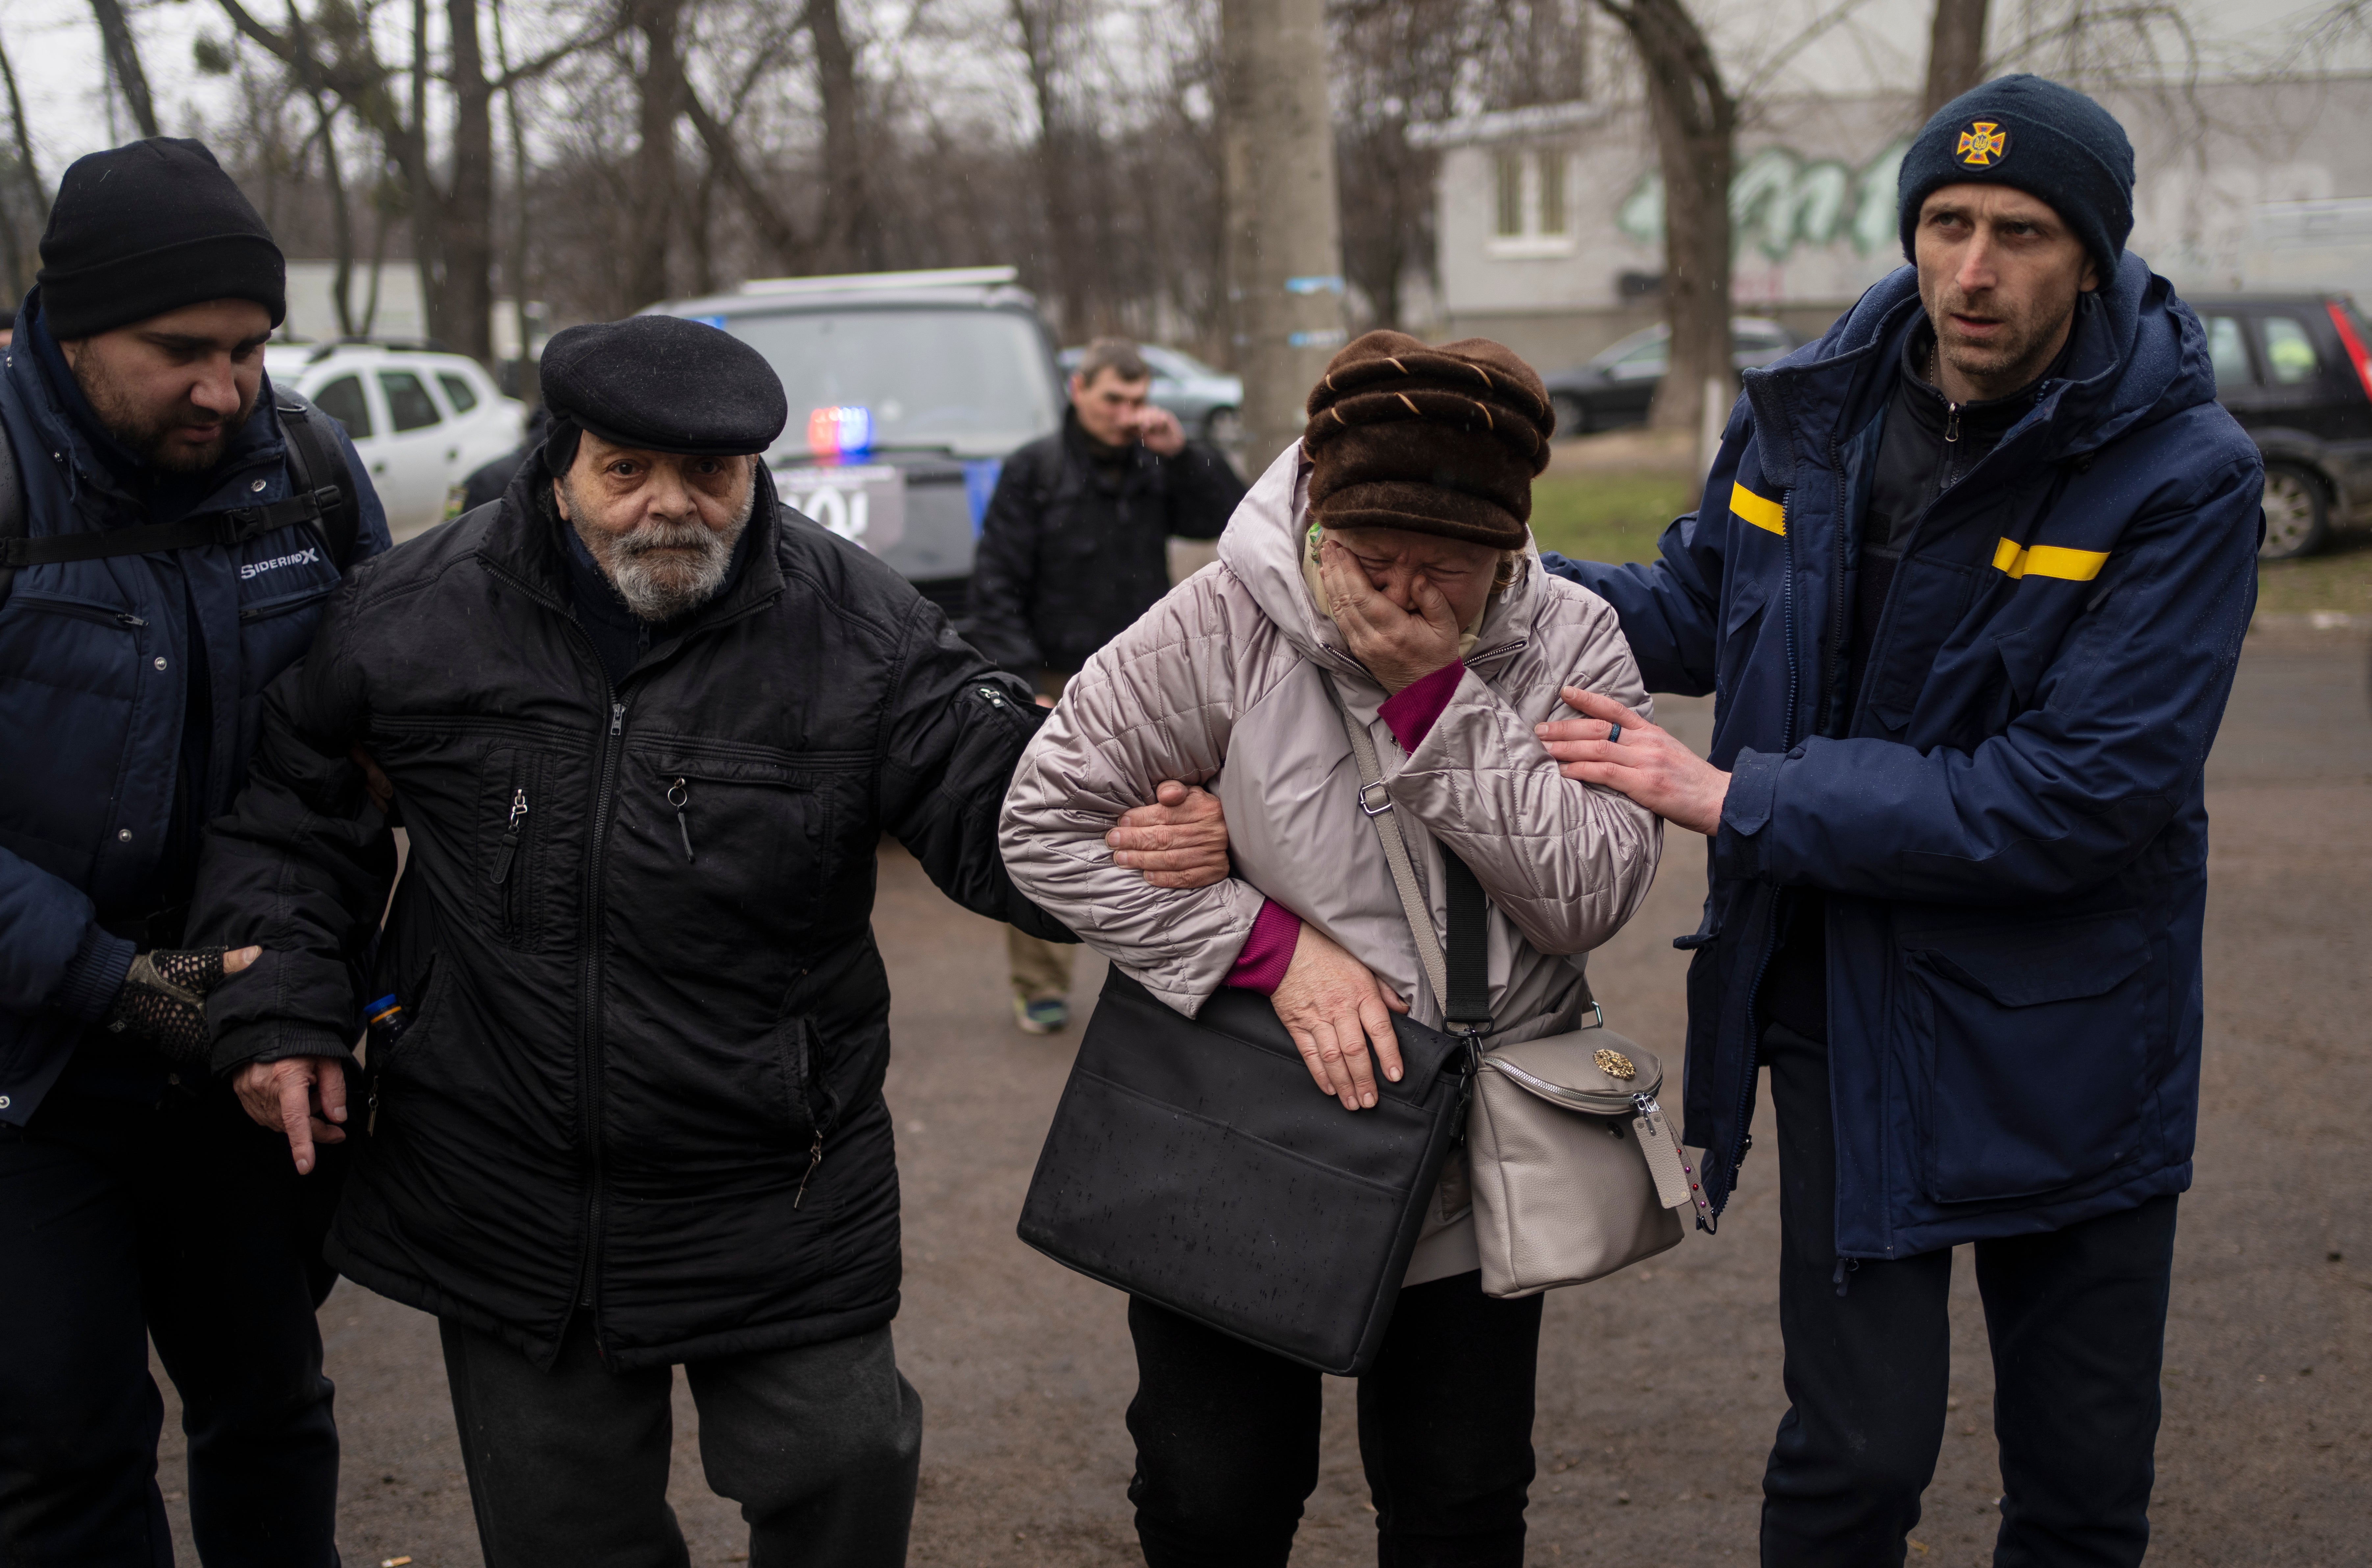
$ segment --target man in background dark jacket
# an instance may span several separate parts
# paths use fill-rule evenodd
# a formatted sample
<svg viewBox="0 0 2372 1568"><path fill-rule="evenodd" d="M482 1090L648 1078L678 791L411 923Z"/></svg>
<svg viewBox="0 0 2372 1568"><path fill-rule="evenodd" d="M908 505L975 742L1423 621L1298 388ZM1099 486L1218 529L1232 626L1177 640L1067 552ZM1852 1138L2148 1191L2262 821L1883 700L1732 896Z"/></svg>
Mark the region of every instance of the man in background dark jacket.
<svg viewBox="0 0 2372 1568"><path fill-rule="evenodd" d="M1939 1451L1948 1399L1953 1248L1970 1242L1994 1353L2003 1496L1995 1562L2126 1566L2145 1556L2178 1197L2190 1184L2199 1089L2207 830L2203 779L2254 599L2262 470L2255 447L2220 405L2200 321L2124 243L2132 226L2133 151L2114 118L2073 89L2021 75L1980 86L1930 120L1901 163L1900 230L1913 264L1875 285L1820 343L1747 377L1698 511L1667 531L1655 564L1545 563L1612 603L1652 690L1716 694L1710 760L1587 692L1568 696L1586 717L1543 726L1569 776L1614 788L1710 840L1710 890L1690 970L1686 1129L1718 1210L1748 1150L1758 1066L1768 1066L1776 1128L1786 1412L1765 1470L1762 1561L1780 1565L1900 1563Z"/></svg>
<svg viewBox="0 0 2372 1568"><path fill-rule="evenodd" d="M781 383L755 349L706 324L653 315L557 334L542 362L553 424L500 504L424 535L337 591L307 661L267 693L252 785L212 831L193 920L216 938L263 949L212 998L217 1066L303 1058L325 1113L343 1104L352 1017L374 996L368 1109L328 1256L349 1278L436 1317L486 1563L684 1562L666 1493L670 1365L687 1365L710 1484L744 1505L754 1560L889 1568L903 1561L922 1415L891 1353L901 1270L893 1133L883 1094L890 991L870 923L880 835L897 836L939 887L968 908L1064 937L1008 880L995 842L1003 795L1039 716L1025 689L958 640L937 610L875 557L779 505L762 461L787 417ZM345 960L387 908L385 819L371 805L357 744L385 770L410 842L367 992ZM300 1159L313 1129L300 1117L286 1127Z"/></svg>
<svg viewBox="0 0 2372 1568"><path fill-rule="evenodd" d="M285 311L284 260L261 218L200 143L160 137L83 158L65 172L41 245L43 266L0 365L0 1562L151 1567L172 1553L155 1469L162 1402L147 1369L151 1340L186 1411L191 1527L208 1568L325 1568L332 1562L338 1446L313 1304L326 1284L308 1240L324 1174L304 1178L210 1072L203 993L227 963L183 935L204 826L242 787L264 687L304 653L342 566L388 549L387 527L360 462L326 415L278 405L262 367L262 344Z"/></svg>
<svg viewBox="0 0 2372 1568"><path fill-rule="evenodd" d="M1006 460L983 518L970 598L967 637L990 658L1052 699L1086 660L1169 591L1168 540L1217 538L1246 488L1224 455L1210 446L1188 441L1173 414L1147 401L1153 372L1133 344L1114 338L1090 343L1070 382L1063 430L1021 447ZM1072 950L1008 931L1016 1019L1028 1033L1050 1033L1066 1024Z"/></svg>

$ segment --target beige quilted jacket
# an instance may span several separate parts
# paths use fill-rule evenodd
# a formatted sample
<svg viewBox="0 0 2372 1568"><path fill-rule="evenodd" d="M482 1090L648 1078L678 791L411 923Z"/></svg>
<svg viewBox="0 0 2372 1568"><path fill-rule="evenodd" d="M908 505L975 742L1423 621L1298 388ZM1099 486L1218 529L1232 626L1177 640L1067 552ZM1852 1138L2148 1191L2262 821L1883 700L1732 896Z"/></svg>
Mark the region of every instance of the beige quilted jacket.
<svg viewBox="0 0 2372 1568"><path fill-rule="evenodd" d="M1597 690L1646 713L1650 703L1612 610L1594 594L1545 574L1528 548L1516 579L1488 608L1454 697L1413 755L1404 754L1377 711L1389 694L1366 674L1312 598L1299 567L1307 492L1297 445L1282 455L1241 502L1221 539L1218 562L1193 575L1086 664L1024 754L1005 803L1000 842L1011 876L1029 896L1179 1012L1192 1016L1227 977L1264 899L1273 899L1339 943L1411 1003L1415 1020L1438 1027L1443 1013L1426 983L1375 830L1357 806L1357 765L1318 674L1331 671L1348 708L1374 734L1391 799L1441 933L1448 929L1439 844L1453 846L1488 891L1494 1041L1520 1040L1574 1027L1580 1013L1582 960L1640 907L1660 857L1661 821L1616 793L1563 779L1531 732L1534 723L1566 714L1557 693L1562 683ZM1235 877L1203 890L1161 889L1113 864L1101 835L1167 778L1207 784L1224 802ZM1455 1237L1428 1233L1408 1283L1446 1275L1471 1255L1471 1228Z"/></svg>

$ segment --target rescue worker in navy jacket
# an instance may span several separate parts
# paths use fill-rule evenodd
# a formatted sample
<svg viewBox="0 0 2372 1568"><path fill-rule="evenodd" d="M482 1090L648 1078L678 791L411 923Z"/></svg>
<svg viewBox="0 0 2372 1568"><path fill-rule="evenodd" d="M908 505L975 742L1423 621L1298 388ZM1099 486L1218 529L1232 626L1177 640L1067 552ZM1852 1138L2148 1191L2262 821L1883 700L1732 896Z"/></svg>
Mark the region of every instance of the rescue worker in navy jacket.
<svg viewBox="0 0 2372 1568"><path fill-rule="evenodd" d="M153 1565L172 1551L155 1469L162 1402L147 1371L150 1339L181 1396L189 1441L188 1504L197 1548L210 1566L331 1564L338 1449L313 1307L326 1285L303 1221L316 1193L210 1071L202 993L227 964L183 935L203 827L241 788L265 685L304 653L341 564L387 549L386 522L351 447L325 415L278 405L262 366L262 343L284 315L284 261L261 218L200 143L158 137L80 159L64 175L41 246L43 265L0 363L0 1562Z"/></svg>
<svg viewBox="0 0 2372 1568"><path fill-rule="evenodd" d="M1669 529L1652 565L1550 564L1613 603L1651 689L1717 697L1710 761L1593 695L1544 732L1569 775L1610 785L1711 839L1709 895L1691 968L1686 1124L1716 1206L1738 1179L1761 1064L1770 1068L1779 1145L1786 1388L1791 1402L1766 1469L1762 1561L1774 1564L1900 1562L1937 1454L1946 1408L1951 1248L1971 1241L1995 1356L2004 1562L2133 1564L2145 1553L2177 1195L2190 1184L2201 1042L2201 950L2207 844L2202 775L2252 608L2262 471L2257 451L2218 404L2200 321L2123 242L2130 231L2134 156L2121 126L2088 98L2033 76L2005 76L1949 103L1920 133L1901 168L1901 234L1913 265L1876 285L1821 342L1746 378L1698 511Z"/></svg>
<svg viewBox="0 0 2372 1568"><path fill-rule="evenodd" d="M196 919L219 939L264 949L211 998L220 1064L290 1056L326 1111L343 1103L351 1019L368 998L392 998L372 1043L365 1131L327 1251L343 1273L436 1317L487 1564L684 1562L667 1496L670 1366L687 1365L710 1484L744 1504L755 1562L899 1564L915 1489L921 1411L891 1353L900 1278L897 1173L884 1085L890 990L870 925L879 836L893 833L960 903L1055 939L1069 934L1013 888L996 847L1007 781L1041 715L1027 690L957 639L937 610L878 560L779 505L762 461L787 418L782 385L757 350L704 323L653 315L556 334L541 361L552 425L499 504L476 510L356 574L333 598L308 661L269 692L252 784L211 839ZM369 992L345 960L386 905L384 823L350 754L361 744L385 771L410 839ZM1168 823L1216 825L1217 803L1198 791ZM1199 855L1202 884L1227 875L1223 834ZM287 1125L301 1158L311 1127Z"/></svg>

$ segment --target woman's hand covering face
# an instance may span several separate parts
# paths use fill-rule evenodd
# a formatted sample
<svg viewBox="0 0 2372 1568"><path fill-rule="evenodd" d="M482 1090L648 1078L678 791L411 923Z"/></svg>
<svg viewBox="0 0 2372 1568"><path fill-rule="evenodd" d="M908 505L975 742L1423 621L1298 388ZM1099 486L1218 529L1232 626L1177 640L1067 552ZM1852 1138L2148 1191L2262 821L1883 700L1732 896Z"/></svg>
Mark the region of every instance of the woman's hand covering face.
<svg viewBox="0 0 2372 1568"><path fill-rule="evenodd" d="M1329 534L1320 541L1319 569L1336 623L1354 656L1391 694L1458 660L1463 623L1481 611L1495 561L1495 552L1462 547L1479 560L1430 559L1445 542L1389 530L1362 530L1357 552ZM1473 600L1462 617L1460 600ZM1402 547L1411 540L1421 541L1414 550Z"/></svg>

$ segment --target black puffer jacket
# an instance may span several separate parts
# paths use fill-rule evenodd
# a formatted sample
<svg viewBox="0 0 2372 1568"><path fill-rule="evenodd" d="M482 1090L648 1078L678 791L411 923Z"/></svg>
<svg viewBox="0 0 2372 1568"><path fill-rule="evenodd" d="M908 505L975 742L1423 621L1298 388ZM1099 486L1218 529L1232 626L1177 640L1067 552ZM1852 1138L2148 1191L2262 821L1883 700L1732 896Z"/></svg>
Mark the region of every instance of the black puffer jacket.
<svg viewBox="0 0 2372 1568"><path fill-rule="evenodd" d="M376 1127L359 1147L328 1252L342 1272L383 1295L499 1334L547 1365L574 1312L589 1309L610 1365L628 1367L837 1339L889 1321L900 1301L898 1191L883 1082L890 993L870 929L878 837L894 833L965 906L1051 937L1067 935L1011 888L994 844L1000 801L1039 712L893 571L762 494L738 576L678 635L654 645L613 692L569 604L558 521L529 499L550 487L538 452L503 500L390 553L338 589L308 661L273 688L250 788L212 831L194 920L211 941L262 943L265 958L214 994L217 1069L287 1054L341 1054L362 1001L392 991L413 1021L376 1070ZM381 907L367 852L385 829L346 756L361 744L392 778L411 852L367 992L346 962Z"/></svg>
<svg viewBox="0 0 2372 1568"><path fill-rule="evenodd" d="M983 520L965 633L992 660L1028 679L1042 666L1072 673L1169 590L1166 540L1172 536L1211 540L1221 532L1247 488L1217 449L1192 441L1177 457L1163 458L1140 446L1106 463L1068 409L1061 431L1023 447L1006 459Z"/></svg>

